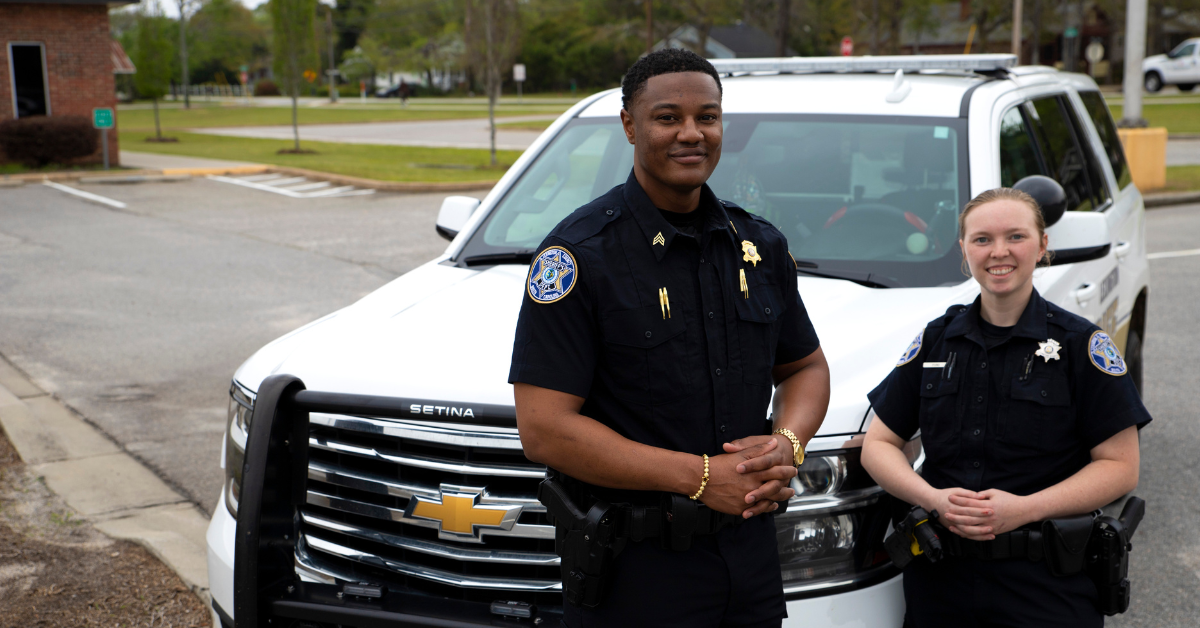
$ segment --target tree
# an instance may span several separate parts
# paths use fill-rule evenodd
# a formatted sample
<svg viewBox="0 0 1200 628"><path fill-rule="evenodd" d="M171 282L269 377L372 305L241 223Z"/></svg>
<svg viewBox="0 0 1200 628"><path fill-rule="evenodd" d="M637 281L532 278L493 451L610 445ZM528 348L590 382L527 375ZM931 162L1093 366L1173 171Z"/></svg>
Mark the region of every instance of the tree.
<svg viewBox="0 0 1200 628"><path fill-rule="evenodd" d="M268 36L265 28L255 21L254 14L237 0L208 0L190 17L191 47L189 54L189 74L199 82L216 79L217 75L235 76L242 65L248 66L268 54Z"/></svg>
<svg viewBox="0 0 1200 628"><path fill-rule="evenodd" d="M305 81L305 71L317 66L314 33L317 0L270 0L269 7L272 14L274 71L276 81L282 91L292 98L292 121L294 133L294 152L301 152L298 128L298 99L302 85Z"/></svg>
<svg viewBox="0 0 1200 628"><path fill-rule="evenodd" d="M501 90L501 68L510 66L516 51L520 29L516 0L482 0L484 11L484 39L485 43L484 70L489 109L490 149L490 163L494 168L497 164L495 137L496 133L495 120L495 107Z"/></svg>
<svg viewBox="0 0 1200 628"><path fill-rule="evenodd" d="M171 75L171 43L163 27L163 18L159 14L157 1L153 1L149 9L150 13L139 13L137 20L137 34L133 60L137 71L134 78L136 88L139 94L152 98L154 109L156 136L156 141L163 141L160 122L158 100L168 92Z"/></svg>
<svg viewBox="0 0 1200 628"><path fill-rule="evenodd" d="M187 44L187 29L188 11L194 4L195 0L176 0L177 5L179 12L179 44L182 84L184 95L185 108L190 108L189 81L188 55Z"/></svg>

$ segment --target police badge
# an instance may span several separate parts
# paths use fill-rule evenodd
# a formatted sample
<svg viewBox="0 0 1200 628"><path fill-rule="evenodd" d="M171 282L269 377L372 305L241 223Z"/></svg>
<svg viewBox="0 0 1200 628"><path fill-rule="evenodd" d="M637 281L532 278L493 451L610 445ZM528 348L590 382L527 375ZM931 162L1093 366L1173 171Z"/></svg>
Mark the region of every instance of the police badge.
<svg viewBox="0 0 1200 628"><path fill-rule="evenodd" d="M1101 371L1114 376L1124 375L1127 371L1127 366L1111 338L1104 332L1098 330L1091 335L1088 345L1090 361Z"/></svg>
<svg viewBox="0 0 1200 628"><path fill-rule="evenodd" d="M750 262L756 267L758 261L762 261L762 259L757 252L756 246L751 242L747 240L742 240L742 249L744 253L743 261Z"/></svg>
<svg viewBox="0 0 1200 628"><path fill-rule="evenodd" d="M577 265L571 254L561 247L553 246L546 249L536 257L531 265L527 286L528 295L537 303L552 303L564 297L572 290L577 278Z"/></svg>

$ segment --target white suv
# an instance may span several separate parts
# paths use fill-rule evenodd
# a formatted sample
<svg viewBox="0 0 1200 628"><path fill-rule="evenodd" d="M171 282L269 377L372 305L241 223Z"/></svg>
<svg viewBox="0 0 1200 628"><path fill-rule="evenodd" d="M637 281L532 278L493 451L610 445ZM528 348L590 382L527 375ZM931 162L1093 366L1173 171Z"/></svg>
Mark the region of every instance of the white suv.
<svg viewBox="0 0 1200 628"><path fill-rule="evenodd" d="M1143 60L1144 87L1149 92L1159 92L1164 85L1174 84L1180 91L1190 92L1200 80L1200 37L1184 41L1169 53L1150 56Z"/></svg>
<svg viewBox="0 0 1200 628"><path fill-rule="evenodd" d="M621 94L611 89L580 102L549 128L483 200L450 196L438 219L438 232L453 238L445 253L356 303L281 338L254 354L234 375L225 457L226 489L208 533L210 581L216 618L228 625L236 611L242 625L293 625L489 625L503 617L533 626L556 624L562 606L552 531L534 492L544 470L522 456L507 373L530 254L550 229L575 209L626 179L634 157L620 126ZM715 60L723 77L725 130L722 161L709 182L717 194L769 219L786 235L799 266L797 281L831 367L833 399L795 484L799 495L776 521L790 626L900 626L903 615L902 579L883 551L889 502L858 463L862 437L873 416L866 397L926 322L978 294L978 285L961 272L957 212L974 194L1034 175L1047 175L1062 183L1069 211L1048 230L1056 264L1035 274L1035 285L1046 298L1105 327L1122 348L1139 387L1148 282L1142 196L1133 185L1108 109L1090 77L1016 66L1010 55ZM919 437L909 447L910 461L921 465Z"/></svg>

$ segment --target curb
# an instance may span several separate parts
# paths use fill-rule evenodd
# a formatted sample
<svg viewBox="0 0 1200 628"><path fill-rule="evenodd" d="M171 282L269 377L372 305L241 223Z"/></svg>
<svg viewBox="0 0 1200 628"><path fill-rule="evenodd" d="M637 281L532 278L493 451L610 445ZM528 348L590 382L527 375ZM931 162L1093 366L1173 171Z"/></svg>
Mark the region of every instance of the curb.
<svg viewBox="0 0 1200 628"><path fill-rule="evenodd" d="M255 164L245 166L119 170L108 173L101 171L92 171L45 173L32 173L0 176L0 188L17 187L25 184L46 181L75 181L88 184L153 182L174 181L184 178L214 175L241 175L267 173L277 173L305 177L309 179L383 191L406 193L453 192L487 190L495 186L498 180L459 182L405 182L383 181L291 167Z"/></svg>
<svg viewBox="0 0 1200 628"><path fill-rule="evenodd" d="M210 606L205 535L209 521L201 511L108 437L38 386L0 355L0 426L28 468L43 477L47 486L97 529L112 538L132 541L141 545L178 575L206 606Z"/></svg>
<svg viewBox="0 0 1200 628"><path fill-rule="evenodd" d="M1200 191L1187 191L1185 192L1174 192L1149 194L1144 196L1144 206L1148 209L1195 203L1200 203Z"/></svg>

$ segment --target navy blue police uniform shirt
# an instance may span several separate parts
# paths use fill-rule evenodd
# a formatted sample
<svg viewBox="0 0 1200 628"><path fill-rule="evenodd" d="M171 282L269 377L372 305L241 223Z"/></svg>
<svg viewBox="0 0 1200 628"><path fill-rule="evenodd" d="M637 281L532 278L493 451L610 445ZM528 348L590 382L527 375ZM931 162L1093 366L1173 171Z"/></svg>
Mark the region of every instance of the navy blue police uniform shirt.
<svg viewBox="0 0 1200 628"><path fill-rule="evenodd" d="M1152 420L1114 343L1098 326L1049 302L1035 290L1026 308L1013 328L996 328L980 318L980 299L969 306L953 305L945 315L931 322L911 344L889 376L867 396L879 419L901 438L910 439L919 428L926 457L922 475L936 489L960 487L975 491L997 489L1023 496L1035 493L1068 479L1091 461L1090 450L1130 426L1144 426Z"/></svg>
<svg viewBox="0 0 1200 628"><path fill-rule="evenodd" d="M631 172L628 180L565 218L546 238L532 264L517 327L509 380L584 397L581 413L642 444L693 454L721 455L723 442L770 432L766 419L772 391L772 367L806 358L820 345L797 289L795 267L784 236L767 222L730 203L719 201L707 185L702 187L699 209L705 216L692 230L697 238L675 228L659 212Z"/></svg>

